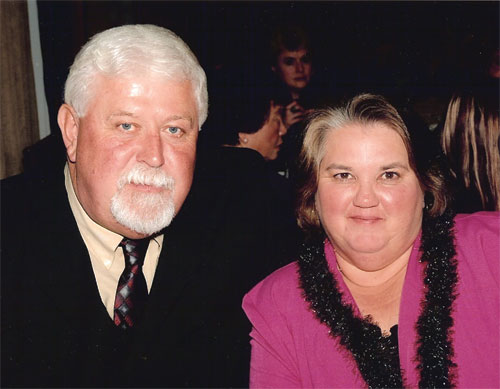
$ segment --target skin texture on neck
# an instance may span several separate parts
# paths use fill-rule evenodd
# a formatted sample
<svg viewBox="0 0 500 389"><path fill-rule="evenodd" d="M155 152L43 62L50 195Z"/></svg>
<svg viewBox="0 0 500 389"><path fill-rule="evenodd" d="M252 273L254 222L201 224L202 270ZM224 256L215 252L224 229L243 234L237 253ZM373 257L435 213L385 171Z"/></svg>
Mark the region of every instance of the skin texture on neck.
<svg viewBox="0 0 500 389"><path fill-rule="evenodd" d="M384 268L376 271L365 271L357 268L337 255L337 263L342 276L363 316L370 315L375 323L381 328L383 332L388 334L391 327L398 323L399 311L402 291L408 263L412 248L411 246L401 257Z"/></svg>

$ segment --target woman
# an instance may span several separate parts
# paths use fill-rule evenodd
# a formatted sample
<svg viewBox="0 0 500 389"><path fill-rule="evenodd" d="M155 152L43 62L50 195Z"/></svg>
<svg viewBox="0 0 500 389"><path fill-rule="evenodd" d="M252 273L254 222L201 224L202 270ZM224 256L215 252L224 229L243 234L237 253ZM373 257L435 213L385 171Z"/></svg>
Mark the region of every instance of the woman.
<svg viewBox="0 0 500 389"><path fill-rule="evenodd" d="M380 96L359 95L343 107L318 112L308 125L302 152L304 181L299 194L298 218L300 226L311 234L297 261L273 273L244 297L243 308L253 325L250 382L251 387L451 387L497 387L499 383L499 234L500 219L497 213L453 216L446 208L446 200L438 170L427 158L421 159L412 148L409 132L397 111Z"/></svg>
<svg viewBox="0 0 500 389"><path fill-rule="evenodd" d="M283 122L282 115L282 107L269 100L264 103L260 102L250 103L253 109L257 107L261 108L261 112L256 114L253 120L244 120L234 126L237 131L238 139L234 146L252 149L256 151L267 161L274 160L277 158L282 142L282 137L286 134L287 130ZM255 120L260 121L260 125L255 125Z"/></svg>
<svg viewBox="0 0 500 389"><path fill-rule="evenodd" d="M282 137L288 132L283 122L283 107L275 102L270 91L266 88L246 85L226 85L221 87L213 104L212 112L207 131L201 131L200 140L203 146L211 147L218 146L223 146L252 149L258 153L265 161L271 161L276 159L283 142Z"/></svg>
<svg viewBox="0 0 500 389"><path fill-rule="evenodd" d="M495 211L500 211L500 131L498 97L498 89L489 96L483 96L466 93L454 95L449 103L445 122L441 136L441 144L444 152L448 158L453 178L454 198L454 208L459 212L473 212L482 210Z"/></svg>
<svg viewBox="0 0 500 389"><path fill-rule="evenodd" d="M276 29L271 39L270 45L271 51L272 64L271 68L276 77L281 88L281 96L279 102L285 106L284 122L287 128L303 120L306 113L306 109L311 102L307 100L306 91L311 79L313 72L312 59L310 51L310 42L305 30L297 26L290 25Z"/></svg>
<svg viewBox="0 0 500 389"><path fill-rule="evenodd" d="M274 169L284 174L295 184L297 169L297 163L304 133L306 116L315 108L319 106L324 85L319 86L313 79L314 74L312 44L306 31L298 25L292 24L277 27L270 40L270 61L273 79L273 86L275 90L275 101L283 106L283 120L288 133L284 139L284 143L278 159L272 164Z"/></svg>
<svg viewBox="0 0 500 389"><path fill-rule="evenodd" d="M198 149L195 185L202 180L204 189L197 193L209 193L212 185L226 188L226 212L235 220L231 228L235 231L241 231L241 240L232 241L228 248L245 241L254 236L259 236L259 240L251 250L260 250L266 257L270 257L269 271L290 262L297 254L301 233L294 218L293 192L287 179L276 173L269 165L278 155L286 129L282 120L282 107L274 103L271 93L264 88L245 85L232 85L224 89L212 110L211 126L199 133L204 146Z"/></svg>

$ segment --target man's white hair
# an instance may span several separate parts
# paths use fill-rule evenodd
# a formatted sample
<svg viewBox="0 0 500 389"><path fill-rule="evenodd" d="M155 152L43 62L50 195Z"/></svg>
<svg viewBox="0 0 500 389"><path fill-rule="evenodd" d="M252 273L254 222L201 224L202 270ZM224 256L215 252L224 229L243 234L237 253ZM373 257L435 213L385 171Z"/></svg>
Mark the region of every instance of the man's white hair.
<svg viewBox="0 0 500 389"><path fill-rule="evenodd" d="M65 85L64 99L66 103L72 106L80 117L84 116L89 103L95 93L94 82L97 74L102 74L108 76L133 76L145 74L158 75L169 79L190 81L192 86L198 109L199 127L203 124L207 116L208 110L208 99L206 75L195 56L183 40L170 30L154 25L126 25L106 30L93 36L81 49L77 55L71 67Z"/></svg>

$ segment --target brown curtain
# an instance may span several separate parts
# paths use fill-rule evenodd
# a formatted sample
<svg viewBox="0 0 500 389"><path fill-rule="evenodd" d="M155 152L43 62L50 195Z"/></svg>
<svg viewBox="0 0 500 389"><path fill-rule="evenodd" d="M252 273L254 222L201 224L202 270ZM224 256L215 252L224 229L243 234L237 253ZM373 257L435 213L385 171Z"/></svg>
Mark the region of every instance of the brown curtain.
<svg viewBox="0 0 500 389"><path fill-rule="evenodd" d="M0 102L1 106L0 123L0 179L22 172L22 149L36 142L39 138L39 132L34 80L32 64L28 19L27 1L0 0Z"/></svg>

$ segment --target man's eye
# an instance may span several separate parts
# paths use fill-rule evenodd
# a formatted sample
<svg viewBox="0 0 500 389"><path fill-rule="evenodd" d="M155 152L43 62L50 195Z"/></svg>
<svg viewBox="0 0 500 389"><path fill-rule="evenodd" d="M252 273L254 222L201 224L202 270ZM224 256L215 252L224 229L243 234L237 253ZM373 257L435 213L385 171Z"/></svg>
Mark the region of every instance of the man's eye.
<svg viewBox="0 0 500 389"><path fill-rule="evenodd" d="M178 135L180 134L182 130L178 127L168 127L168 132L174 135Z"/></svg>
<svg viewBox="0 0 500 389"><path fill-rule="evenodd" d="M293 65L294 61L294 59L292 58L285 58L283 62L284 62L285 65L289 66Z"/></svg>
<svg viewBox="0 0 500 389"><path fill-rule="evenodd" d="M132 124L130 123L123 123L119 126L121 126L121 128L127 131L132 129Z"/></svg>

